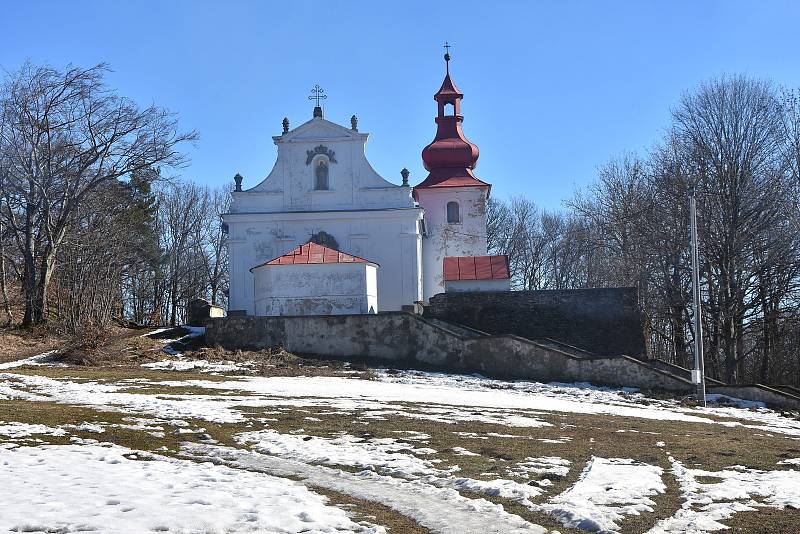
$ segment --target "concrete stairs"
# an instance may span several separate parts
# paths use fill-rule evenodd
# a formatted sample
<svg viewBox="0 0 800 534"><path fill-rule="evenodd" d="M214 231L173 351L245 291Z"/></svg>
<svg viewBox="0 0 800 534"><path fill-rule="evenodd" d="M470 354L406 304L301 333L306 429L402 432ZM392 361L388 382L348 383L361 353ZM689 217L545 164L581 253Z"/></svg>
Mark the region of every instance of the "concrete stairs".
<svg viewBox="0 0 800 534"><path fill-rule="evenodd" d="M800 388L788 385L767 386L762 384L730 385L706 376L706 394L714 394L751 401L760 402L777 409L800 410ZM647 367L673 380L673 386L667 389L675 390L674 383L676 379L684 386L684 393L692 392L694 387L691 381L691 370L659 359L651 359L641 360L624 356L619 358L625 359L630 367L642 366ZM518 336L513 336L535 345L540 350L550 351L568 356L573 359L592 360L602 360L607 359L591 352L553 339L545 338L529 340ZM470 338L497 337L472 328L439 319L424 318L437 326ZM613 384L621 387L634 386L621 380L619 384Z"/></svg>

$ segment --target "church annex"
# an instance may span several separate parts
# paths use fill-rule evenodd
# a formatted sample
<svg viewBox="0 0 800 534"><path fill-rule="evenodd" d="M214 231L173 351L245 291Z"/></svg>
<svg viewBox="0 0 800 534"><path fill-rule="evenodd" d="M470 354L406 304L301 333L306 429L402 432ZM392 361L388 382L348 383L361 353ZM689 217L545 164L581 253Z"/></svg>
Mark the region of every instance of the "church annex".
<svg viewBox="0 0 800 534"><path fill-rule="evenodd" d="M473 174L479 155L477 146L469 142L462 131L461 94L449 73L450 55L445 54L446 76L434 98L437 108L435 139L421 151L428 176L413 188L408 182L408 171L404 169L400 186L381 177L365 158L366 133L359 132L355 115L349 128L325 119L319 101L325 97L318 85L314 90L317 102L312 119L291 130L288 119L283 119L283 134L272 137L277 147L277 160L268 177L250 189L242 190L242 177L237 174L231 209L223 218L227 227L230 262L229 310L231 314L262 315L327 315L397 311L445 291L446 282L457 290L460 285L476 291L485 280L487 289L508 289L507 259L487 257L486 204L491 186ZM319 245L312 249L304 244Z"/></svg>

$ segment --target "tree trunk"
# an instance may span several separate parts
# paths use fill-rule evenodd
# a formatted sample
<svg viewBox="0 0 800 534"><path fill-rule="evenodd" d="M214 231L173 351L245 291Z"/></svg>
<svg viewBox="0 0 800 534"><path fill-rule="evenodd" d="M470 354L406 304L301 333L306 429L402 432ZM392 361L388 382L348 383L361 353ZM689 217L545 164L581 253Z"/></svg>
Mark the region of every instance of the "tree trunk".
<svg viewBox="0 0 800 534"><path fill-rule="evenodd" d="M9 327L13 321L13 317L8 294L6 281L7 275L5 267L5 252L4 248L2 219L0 219L0 293L3 299L3 305L6 318L6 323Z"/></svg>
<svg viewBox="0 0 800 534"><path fill-rule="evenodd" d="M36 298L36 269L32 251L26 250L24 256L24 269L23 290L25 298L25 310L23 318L23 326L29 327L36 324L35 304Z"/></svg>
<svg viewBox="0 0 800 534"><path fill-rule="evenodd" d="M763 345L760 371L759 376L759 382L763 384L769 383L769 370L772 348L773 315L769 309L769 305L765 302L762 307L763 311L763 317L762 340Z"/></svg>

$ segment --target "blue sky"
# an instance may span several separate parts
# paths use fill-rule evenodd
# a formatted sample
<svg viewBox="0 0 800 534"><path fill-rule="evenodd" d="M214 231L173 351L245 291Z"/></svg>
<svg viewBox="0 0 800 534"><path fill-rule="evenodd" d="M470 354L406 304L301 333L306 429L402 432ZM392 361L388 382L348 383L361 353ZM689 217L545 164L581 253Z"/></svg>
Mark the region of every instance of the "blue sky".
<svg viewBox="0 0 800 534"><path fill-rule="evenodd" d="M625 151L646 151L669 124L669 111L685 90L721 73L745 73L791 87L800 87L800 1L726 1L378 2L305 0L294 2L238 1L4 2L0 8L0 68L14 71L26 60L60 67L108 62L114 70L108 81L119 93L145 104L152 102L179 113L182 127L200 132L196 146L187 148L192 163L180 172L184 177L215 186L229 183L237 171L251 187L270 171L276 152L271 137L280 133L284 115L294 127L311 118L313 104L306 97L317 82L327 91L326 118L348 126L351 114L358 115L360 130L371 134L366 153L379 174L399 184L401 167L409 167L413 184L426 177L419 152L435 135L433 95L443 78L442 43L452 43L452 74L464 95L465 134L482 150L476 174L494 185L493 194L503 198L523 194L546 208L559 208L572 193L592 180L598 165Z"/></svg>

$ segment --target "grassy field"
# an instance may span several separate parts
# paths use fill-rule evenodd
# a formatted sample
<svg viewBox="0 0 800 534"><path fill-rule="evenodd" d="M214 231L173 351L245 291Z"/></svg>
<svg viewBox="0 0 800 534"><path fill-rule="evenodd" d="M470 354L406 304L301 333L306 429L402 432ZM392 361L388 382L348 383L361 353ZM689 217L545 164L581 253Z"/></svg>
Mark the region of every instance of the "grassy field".
<svg viewBox="0 0 800 534"><path fill-rule="evenodd" d="M630 393L564 385L521 387L514 383L401 371L373 370L345 363L304 359L278 352L255 354L202 350L185 354L177 361L227 361L236 368L224 373L201 372L202 366L183 371L141 368L140 362L158 362L163 341L138 336L116 336L103 365L21 366L0 371L0 446L7 449L101 442L171 458L193 458L191 444L213 451L230 449L340 470L343 477L370 476L402 493L411 482L456 489L464 499L488 501L531 524L563 533L597 529L568 522L546 505L581 481L593 459L626 459L637 465L660 468L662 489L604 504L586 497L596 512L618 514L612 530L625 533L646 533L687 506L687 486L676 473L676 464L708 473L695 477L695 483L729 489L737 484L731 466L743 473L789 471L793 466L779 463L800 457L800 421L768 411L727 408L700 410L674 402ZM354 495L314 477L287 474L348 512L354 520L384 527L392 532L446 531L435 522L393 505L391 497ZM766 490L718 501L745 503L757 511L734 512L719 522L736 532L786 533L796 531L800 513L790 505L772 503ZM5 436L1 428L11 422L60 429L59 435L32 432ZM557 458L566 469L520 470L519 465L541 458ZM648 510L634 512L624 507L649 500ZM800 496L800 471L792 471L797 483L788 487ZM497 491L497 481L510 481L509 491ZM688 507L698 513L703 508L695 502ZM452 518L469 525L470 516ZM496 484L483 489L476 481Z"/></svg>

